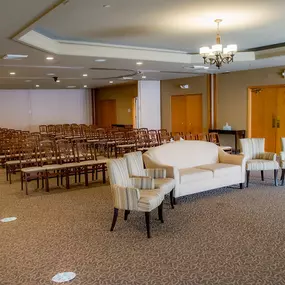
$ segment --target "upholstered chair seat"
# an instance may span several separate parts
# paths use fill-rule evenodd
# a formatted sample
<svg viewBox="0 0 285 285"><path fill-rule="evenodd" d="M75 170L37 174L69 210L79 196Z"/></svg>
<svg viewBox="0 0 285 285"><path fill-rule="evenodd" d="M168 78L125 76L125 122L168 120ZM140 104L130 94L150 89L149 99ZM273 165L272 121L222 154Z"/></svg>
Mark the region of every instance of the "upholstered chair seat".
<svg viewBox="0 0 285 285"><path fill-rule="evenodd" d="M173 197L173 191L175 187L175 180L172 178L166 178L166 169L162 168L144 169L142 154L142 152L138 151L136 152L128 153L124 155L126 159L129 173L130 177L150 177L154 179L154 183L155 187L161 190L163 194L168 195L166 194L170 194L170 200L172 208L174 208Z"/></svg>
<svg viewBox="0 0 285 285"><path fill-rule="evenodd" d="M163 207L164 194L161 190L156 188L154 183L154 179L149 177L139 177L133 178L129 176L126 158L122 158L118 159L112 159L107 162L108 172L110 180L111 188L114 204L114 213L111 231L113 231L117 220L118 210L125 210L125 219L126 221L130 211L140 211L145 213L145 217L147 230L147 235L150 239L150 212L158 207L158 213L160 221L163 223L163 215L162 211Z"/></svg>
<svg viewBox="0 0 285 285"><path fill-rule="evenodd" d="M276 153L265 152L265 138L253 138L251 139L242 139L240 140L242 151L246 159L247 186L248 187L250 175L250 171L261 171L261 176L263 182L264 180L264 171L269 170L273 170L274 174L274 182L276 187L278 184L277 177L279 166Z"/></svg>

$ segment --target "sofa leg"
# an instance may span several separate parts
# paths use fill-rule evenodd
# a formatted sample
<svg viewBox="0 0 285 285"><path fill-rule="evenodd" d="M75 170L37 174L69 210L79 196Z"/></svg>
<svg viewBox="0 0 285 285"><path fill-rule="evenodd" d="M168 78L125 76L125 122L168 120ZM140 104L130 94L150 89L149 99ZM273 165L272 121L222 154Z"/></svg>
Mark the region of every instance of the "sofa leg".
<svg viewBox="0 0 285 285"><path fill-rule="evenodd" d="M130 215L130 210L125 210L124 215L124 220L126 221L128 217L129 213Z"/></svg>
<svg viewBox="0 0 285 285"><path fill-rule="evenodd" d="M240 189L244 189L245 188L245 184L244 183L240 183Z"/></svg>
<svg viewBox="0 0 285 285"><path fill-rule="evenodd" d="M164 223L163 216L163 201L158 207L158 212L159 220L162 222L160 223Z"/></svg>
<svg viewBox="0 0 285 285"><path fill-rule="evenodd" d="M250 172L248 169L246 172L247 177L246 182L246 186L248 189L250 176Z"/></svg>
<svg viewBox="0 0 285 285"><path fill-rule="evenodd" d="M170 201L172 209L174 209L174 199L173 195L174 189L170 192Z"/></svg>
<svg viewBox="0 0 285 285"><path fill-rule="evenodd" d="M147 237L150 238L151 238L150 229L150 212L145 212L145 217L147 232Z"/></svg>
<svg viewBox="0 0 285 285"><path fill-rule="evenodd" d="M262 169L261 174L261 180L264 181L264 171Z"/></svg>
<svg viewBox="0 0 285 285"><path fill-rule="evenodd" d="M118 214L118 209L116 208L114 208L114 212L112 224L110 231L113 231L117 220Z"/></svg>
<svg viewBox="0 0 285 285"><path fill-rule="evenodd" d="M284 186L285 170L285 169L282 169L281 182L281 186Z"/></svg>
<svg viewBox="0 0 285 285"><path fill-rule="evenodd" d="M274 170L274 185L277 186L278 186L278 170L276 170L278 169Z"/></svg>

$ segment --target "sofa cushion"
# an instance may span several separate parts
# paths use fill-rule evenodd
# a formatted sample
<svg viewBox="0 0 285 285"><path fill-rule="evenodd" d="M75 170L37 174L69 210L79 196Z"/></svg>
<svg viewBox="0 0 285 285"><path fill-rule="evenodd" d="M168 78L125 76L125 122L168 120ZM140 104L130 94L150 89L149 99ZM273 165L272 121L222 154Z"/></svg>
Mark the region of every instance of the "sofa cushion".
<svg viewBox="0 0 285 285"><path fill-rule="evenodd" d="M228 164L220 163L217 163L213 164L203 165L196 167L202 170L206 170L211 171L213 172L214 178L224 177L229 176L236 175L240 175L241 173L241 166L237 165Z"/></svg>
<svg viewBox="0 0 285 285"><path fill-rule="evenodd" d="M192 167L194 168L189 168L181 169L179 170L180 176L180 183L183 184L184 184L195 181L213 179L213 172L209 170L207 170L196 168Z"/></svg>

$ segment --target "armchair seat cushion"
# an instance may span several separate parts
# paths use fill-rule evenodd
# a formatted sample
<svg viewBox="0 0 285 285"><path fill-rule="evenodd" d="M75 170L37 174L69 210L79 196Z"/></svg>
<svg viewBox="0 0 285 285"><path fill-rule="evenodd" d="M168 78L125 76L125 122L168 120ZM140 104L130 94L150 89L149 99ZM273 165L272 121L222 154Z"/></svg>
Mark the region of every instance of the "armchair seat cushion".
<svg viewBox="0 0 285 285"><path fill-rule="evenodd" d="M154 179L154 183L155 187L156 188L160 189L164 194L167 194L171 192L175 187L175 180L171 178L156 178L158 179Z"/></svg>
<svg viewBox="0 0 285 285"><path fill-rule="evenodd" d="M277 161L270 160L256 159L251 159L253 160L248 160L246 164L246 170L253 171L270 170L274 170L279 169L279 165Z"/></svg>
<svg viewBox="0 0 285 285"><path fill-rule="evenodd" d="M180 176L180 183L182 184L186 184L190 182L190 183L194 181L200 181L204 180L213 179L213 173L212 171L196 168L192 167L194 168L189 168L181 169L179 170Z"/></svg>
<svg viewBox="0 0 285 285"><path fill-rule="evenodd" d="M160 190L155 190L147 189L145 190L140 190L140 198L138 202L138 211L149 212L156 208L161 204L164 199L164 195L162 194Z"/></svg>
<svg viewBox="0 0 285 285"><path fill-rule="evenodd" d="M217 178L229 176L240 175L241 171L241 166L239 165L228 164L222 163L214 163L216 164L212 164L199 166L197 168L204 170L208 170L213 172L214 179L215 178Z"/></svg>

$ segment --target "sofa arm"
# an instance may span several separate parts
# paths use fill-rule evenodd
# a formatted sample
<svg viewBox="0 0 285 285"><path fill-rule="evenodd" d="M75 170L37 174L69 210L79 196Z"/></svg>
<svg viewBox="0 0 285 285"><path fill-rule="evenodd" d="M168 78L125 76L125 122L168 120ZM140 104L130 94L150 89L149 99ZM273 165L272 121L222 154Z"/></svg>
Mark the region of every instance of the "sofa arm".
<svg viewBox="0 0 285 285"><path fill-rule="evenodd" d="M220 149L219 152L219 162L229 164L240 165L245 167L246 162L246 158L245 156L241 154L237 155L229 154Z"/></svg>
<svg viewBox="0 0 285 285"><path fill-rule="evenodd" d="M111 187L114 203L114 207L118 209L129 210L138 210L138 202L140 198L140 190L134 187L125 187L114 184Z"/></svg>
<svg viewBox="0 0 285 285"><path fill-rule="evenodd" d="M155 188L154 179L150 177L132 177L134 178L130 178L131 184L134 187L140 189L153 189Z"/></svg>
<svg viewBox="0 0 285 285"><path fill-rule="evenodd" d="M277 154L276 153L266 152L264 153L262 153L258 155L258 159L269 160L271 160L276 161L277 157Z"/></svg>
<svg viewBox="0 0 285 285"><path fill-rule="evenodd" d="M160 178L166 178L166 169L162 168L148 168L150 169L145 169L146 175L147 176L155 179Z"/></svg>

